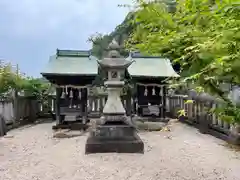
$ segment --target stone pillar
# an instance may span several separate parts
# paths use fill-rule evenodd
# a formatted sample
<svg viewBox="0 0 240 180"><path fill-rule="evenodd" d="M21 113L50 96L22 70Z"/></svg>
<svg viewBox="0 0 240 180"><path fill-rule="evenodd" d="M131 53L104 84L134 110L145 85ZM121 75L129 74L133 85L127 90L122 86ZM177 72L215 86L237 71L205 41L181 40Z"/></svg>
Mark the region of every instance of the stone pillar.
<svg viewBox="0 0 240 180"><path fill-rule="evenodd" d="M108 94L108 98L103 110L103 114L106 115L112 114L125 115L125 110L122 103L120 96L120 91L122 90L118 87L109 87L107 88Z"/></svg>
<svg viewBox="0 0 240 180"><path fill-rule="evenodd" d="M235 145L240 145L240 124L233 124L232 126L231 124L229 138L229 142Z"/></svg>
<svg viewBox="0 0 240 180"><path fill-rule="evenodd" d="M129 88L127 91L126 107L126 114L127 116L131 116L132 112L132 104L131 99L132 99L131 95L131 91Z"/></svg>

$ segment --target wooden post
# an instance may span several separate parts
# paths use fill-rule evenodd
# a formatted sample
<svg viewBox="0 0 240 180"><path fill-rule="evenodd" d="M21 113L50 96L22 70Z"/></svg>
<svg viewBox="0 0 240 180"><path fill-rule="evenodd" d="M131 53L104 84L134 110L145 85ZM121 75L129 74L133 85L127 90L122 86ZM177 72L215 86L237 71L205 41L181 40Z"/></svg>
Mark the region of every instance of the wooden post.
<svg viewBox="0 0 240 180"><path fill-rule="evenodd" d="M131 94L131 90L129 89L127 90L126 101L126 114L127 116L131 116L132 110L131 98L132 98Z"/></svg>
<svg viewBox="0 0 240 180"><path fill-rule="evenodd" d="M82 98L81 103L81 107L82 111L81 109L82 115L82 123L85 124L87 123L87 116L88 112L87 107L88 93L87 88L82 88L84 89L81 89Z"/></svg>
<svg viewBox="0 0 240 180"><path fill-rule="evenodd" d="M162 118L163 116L163 88L161 85L159 88L159 94L158 92L159 96L159 105L158 103L159 107L158 105L159 109L158 107L159 111L159 117Z"/></svg>
<svg viewBox="0 0 240 180"><path fill-rule="evenodd" d="M36 111L35 113L34 100L32 98L28 98L26 104L28 107L29 112L28 115L28 121L30 122L34 122L35 120L35 115Z"/></svg>
<svg viewBox="0 0 240 180"><path fill-rule="evenodd" d="M163 88L162 91L163 92L162 97L162 106L163 112L162 110L163 115L162 113L162 118L165 119L166 117L166 86L165 85L161 88Z"/></svg>
<svg viewBox="0 0 240 180"><path fill-rule="evenodd" d="M99 109L100 115L102 115L104 104L105 106L105 100L102 96L100 99L100 108Z"/></svg>
<svg viewBox="0 0 240 180"><path fill-rule="evenodd" d="M19 111L18 104L18 94L17 90L14 90L13 95L13 107L14 119L14 123L16 123L19 119L19 113L18 109Z"/></svg>
<svg viewBox="0 0 240 180"><path fill-rule="evenodd" d="M84 99L83 94L83 89L82 88L79 90L81 95L80 104L80 117L83 118L83 114L84 110L83 107L84 109L83 102L83 97Z"/></svg>
<svg viewBox="0 0 240 180"><path fill-rule="evenodd" d="M56 115L56 124L58 125L62 123L61 115L60 108L60 93L61 89L57 87L56 90L56 102L55 100L56 106L54 107L56 107L55 111Z"/></svg>
<svg viewBox="0 0 240 180"><path fill-rule="evenodd" d="M138 105L137 107L138 99L138 92L139 94L138 90L138 86L136 84L135 88L136 90L134 94L133 95L133 109L134 113L133 111L134 115L138 115Z"/></svg>
<svg viewBox="0 0 240 180"><path fill-rule="evenodd" d="M172 101L172 97L169 93L168 95L169 107L169 115L172 119L172 112L173 106Z"/></svg>
<svg viewBox="0 0 240 180"><path fill-rule="evenodd" d="M19 115L18 100L18 91L15 89L13 89L13 104L14 118L14 123L15 123L20 120ZM19 67L17 63L16 68L16 73L18 79L19 73Z"/></svg>

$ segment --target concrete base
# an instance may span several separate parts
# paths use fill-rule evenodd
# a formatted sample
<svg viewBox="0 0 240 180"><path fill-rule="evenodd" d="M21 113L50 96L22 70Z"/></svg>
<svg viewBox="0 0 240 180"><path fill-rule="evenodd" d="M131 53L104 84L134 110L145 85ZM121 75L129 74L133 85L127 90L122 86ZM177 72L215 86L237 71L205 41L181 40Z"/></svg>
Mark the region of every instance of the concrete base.
<svg viewBox="0 0 240 180"><path fill-rule="evenodd" d="M108 153L112 152L113 153L144 153L144 144L140 138L135 131L135 129L127 125L101 125L96 128L96 130L91 132L90 135L87 140L85 148L85 152L86 154L95 153Z"/></svg>
<svg viewBox="0 0 240 180"><path fill-rule="evenodd" d="M88 138L86 144L85 148L85 152L86 154L95 153L144 153L144 145L142 141L139 137L140 136L136 135L137 136L131 139L125 139L119 140L121 139L115 140L107 140L99 139L93 136Z"/></svg>

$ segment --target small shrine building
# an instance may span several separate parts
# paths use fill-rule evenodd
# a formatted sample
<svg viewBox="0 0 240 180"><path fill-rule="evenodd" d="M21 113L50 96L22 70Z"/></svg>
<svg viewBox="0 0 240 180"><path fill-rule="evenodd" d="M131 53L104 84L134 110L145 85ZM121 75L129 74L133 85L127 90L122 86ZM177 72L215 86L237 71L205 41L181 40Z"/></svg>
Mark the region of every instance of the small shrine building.
<svg viewBox="0 0 240 180"><path fill-rule="evenodd" d="M74 121L79 119L83 120L87 120L87 116L93 111L92 105L90 103L90 98L91 90L95 87L100 95L95 95L96 98L99 98L104 95L104 91L102 87L98 87L98 84L94 83L99 76L99 69L96 57L92 56L91 55L90 51L70 50L60 50L58 48L56 54L50 57L49 61L42 73L42 76L49 80L56 89L55 109L57 124L60 124L64 122L64 117L70 114ZM139 53L131 53L127 59L130 59L134 61L125 74L125 75L132 87L134 87L132 91L127 93L125 107L127 111L127 115L136 114L140 116L151 116L155 113L152 113L151 109L156 111L154 116L165 118L165 113L167 86L164 82L165 79L171 77L180 77L174 70L169 59L158 57L148 56L144 56ZM99 103L103 105L106 101L106 93L104 98L96 99L94 107L96 112L96 106L100 107ZM102 109L98 107L98 111L101 113Z"/></svg>

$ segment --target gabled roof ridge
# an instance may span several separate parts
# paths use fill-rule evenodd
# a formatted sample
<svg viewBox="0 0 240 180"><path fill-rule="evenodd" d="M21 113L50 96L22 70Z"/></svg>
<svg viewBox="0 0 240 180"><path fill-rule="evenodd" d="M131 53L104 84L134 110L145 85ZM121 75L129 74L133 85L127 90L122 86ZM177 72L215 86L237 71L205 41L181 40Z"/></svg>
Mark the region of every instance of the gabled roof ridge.
<svg viewBox="0 0 240 180"><path fill-rule="evenodd" d="M65 49L65 50L63 49L59 50L61 49L57 49L56 54L57 57L60 57L58 56L63 57L89 57L91 55L91 51L89 50L69 50Z"/></svg>
<svg viewBox="0 0 240 180"><path fill-rule="evenodd" d="M163 59L163 57L161 56L151 55L143 54L138 51L134 51L136 52L132 52L129 54L131 58L159 58Z"/></svg>
<svg viewBox="0 0 240 180"><path fill-rule="evenodd" d="M135 58L131 57L131 58L136 61L128 68L129 75L137 77L137 76L154 77L179 77L179 76L174 70L169 59L167 58L162 57L154 58L149 58L150 61L146 60L143 59L145 58L138 58L140 57Z"/></svg>

